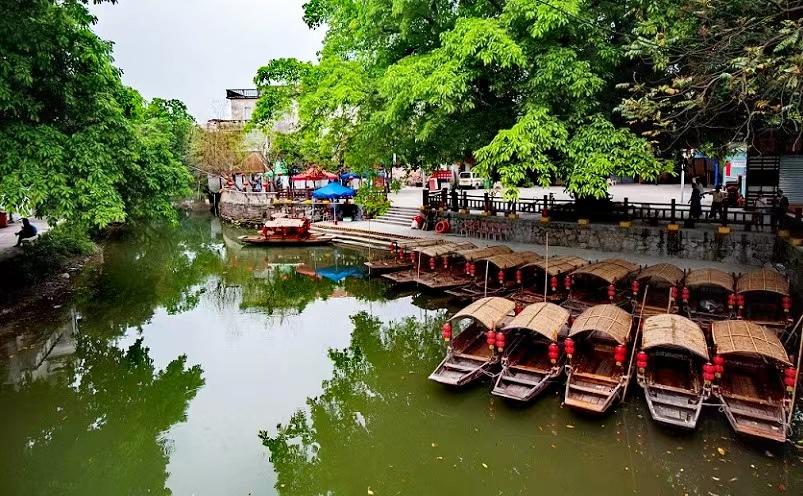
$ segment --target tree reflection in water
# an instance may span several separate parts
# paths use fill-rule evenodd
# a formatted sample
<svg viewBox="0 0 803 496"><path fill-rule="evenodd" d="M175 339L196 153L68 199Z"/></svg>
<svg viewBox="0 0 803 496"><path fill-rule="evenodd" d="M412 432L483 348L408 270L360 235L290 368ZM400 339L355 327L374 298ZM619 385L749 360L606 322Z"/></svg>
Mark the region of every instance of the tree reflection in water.
<svg viewBox="0 0 803 496"><path fill-rule="evenodd" d="M0 493L26 495L171 494L165 486L170 446L161 436L173 425L185 420L187 406L204 382L200 366L187 367L185 356L178 357L161 370L155 370L147 348L138 340L125 351L110 345L105 340L82 337L78 339L76 355L65 370L46 381L36 381L21 386L18 390L0 389L0 438L3 448L0 452Z"/></svg>

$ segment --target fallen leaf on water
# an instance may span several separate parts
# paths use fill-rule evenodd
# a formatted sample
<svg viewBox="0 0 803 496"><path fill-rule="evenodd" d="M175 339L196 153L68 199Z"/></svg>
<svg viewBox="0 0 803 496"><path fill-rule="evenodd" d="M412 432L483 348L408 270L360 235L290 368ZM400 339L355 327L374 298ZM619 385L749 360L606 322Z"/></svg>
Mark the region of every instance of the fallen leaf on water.
<svg viewBox="0 0 803 496"><path fill-rule="evenodd" d="M443 460L443 456L439 456L435 458L438 460Z"/></svg>
<svg viewBox="0 0 803 496"><path fill-rule="evenodd" d="M731 477L733 478L729 479L729 483L730 481L731 483L736 481L739 479L736 477Z"/></svg>
<svg viewBox="0 0 803 496"><path fill-rule="evenodd" d="M710 477L713 478L711 479L718 482L721 479L715 476Z"/></svg>
<svg viewBox="0 0 803 496"><path fill-rule="evenodd" d="M374 494L374 493L371 489L369 485L367 492L367 493L369 496L373 496Z"/></svg>
<svg viewBox="0 0 803 496"><path fill-rule="evenodd" d="M718 446L717 451L721 456L724 456L726 454L726 450L723 448L719 447Z"/></svg>
<svg viewBox="0 0 803 496"><path fill-rule="evenodd" d="M431 447L434 448L438 447L437 446L437 444L433 442L432 444L431 442Z"/></svg>
<svg viewBox="0 0 803 496"><path fill-rule="evenodd" d="M556 448L556 445L554 444L551 445L552 448Z"/></svg>
<svg viewBox="0 0 803 496"><path fill-rule="evenodd" d="M482 464L483 468L486 468L487 470L488 466L487 464L483 462Z"/></svg>
<svg viewBox="0 0 803 496"><path fill-rule="evenodd" d="M575 427L574 425L568 424L565 426L570 429L574 429Z"/></svg>

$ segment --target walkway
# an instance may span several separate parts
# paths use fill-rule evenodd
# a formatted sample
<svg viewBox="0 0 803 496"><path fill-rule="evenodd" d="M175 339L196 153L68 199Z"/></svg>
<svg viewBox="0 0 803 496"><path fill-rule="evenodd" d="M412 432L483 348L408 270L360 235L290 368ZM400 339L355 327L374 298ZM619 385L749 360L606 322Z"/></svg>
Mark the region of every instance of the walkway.
<svg viewBox="0 0 803 496"><path fill-rule="evenodd" d="M19 253L19 249L14 246L17 242L16 234L21 228L21 223L17 217L15 217L15 222L4 228L0 228L0 261L4 260L13 256L17 253ZM45 232L50 228L46 221L42 219L33 218L29 220L37 229L40 235Z"/></svg>

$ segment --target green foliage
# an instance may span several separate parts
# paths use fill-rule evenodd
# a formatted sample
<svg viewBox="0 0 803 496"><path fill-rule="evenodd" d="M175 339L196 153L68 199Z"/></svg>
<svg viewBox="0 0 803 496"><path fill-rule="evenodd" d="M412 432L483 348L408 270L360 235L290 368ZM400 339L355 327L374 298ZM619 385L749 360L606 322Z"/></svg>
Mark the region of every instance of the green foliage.
<svg viewBox="0 0 803 496"><path fill-rule="evenodd" d="M801 68L803 48L803 21L800 17L803 1L777 2L773 0L665 0L657 2L635 2L633 15L638 21L633 30L638 36L628 46L628 56L645 62L642 70L621 86L631 92L621 106L622 113L646 136L665 148L705 147L715 156L724 156L733 143L750 142L760 129L780 129L799 137L803 116L803 72Z"/></svg>
<svg viewBox="0 0 803 496"><path fill-rule="evenodd" d="M354 199L355 203L362 207L364 214L370 218L381 216L389 210L391 206L389 201L382 190L374 187L374 186L366 183L358 189Z"/></svg>
<svg viewBox="0 0 803 496"><path fill-rule="evenodd" d="M398 179L393 179L390 184L389 188L391 192L395 194L400 192L403 186L403 182Z"/></svg>
<svg viewBox="0 0 803 496"><path fill-rule="evenodd" d="M95 20L87 11L86 0L34 0L27 2L0 0L0 51L3 55L0 74L0 205L25 214L35 213L89 227L100 227L132 217L151 216L176 217L170 202L188 193L189 174L181 162L186 156L186 136L191 123L181 102L157 100L148 105L138 93L122 84L119 70L112 64L110 44L98 38L90 29Z"/></svg>
<svg viewBox="0 0 803 496"><path fill-rule="evenodd" d="M483 175L501 178L508 198L516 197L518 187L535 181L544 184L564 179L572 192L586 196L604 196L608 175L636 173L649 179L667 170L667 163L654 157L649 142L628 132L614 113L621 99L615 96L616 84L633 72L632 62L624 57L629 41L610 32L612 28L626 31L634 25L628 3L584 0L534 2L525 0L475 1L310 0L305 6L305 21L312 27L329 26L319 62L312 64L278 58L259 70L257 82L266 94L260 103L264 109L255 120L270 125L277 112L285 112L296 100L300 126L295 132L302 160L335 166L365 164L385 164L395 152L405 165L425 167L475 159ZM604 152L586 145L595 133L611 133L604 137Z"/></svg>

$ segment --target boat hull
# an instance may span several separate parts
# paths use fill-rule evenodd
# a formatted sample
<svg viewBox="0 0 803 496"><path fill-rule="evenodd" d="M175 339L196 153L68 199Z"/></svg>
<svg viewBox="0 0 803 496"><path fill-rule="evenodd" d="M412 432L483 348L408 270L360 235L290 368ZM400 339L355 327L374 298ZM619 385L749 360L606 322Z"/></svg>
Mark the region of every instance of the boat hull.
<svg viewBox="0 0 803 496"><path fill-rule="evenodd" d="M695 429L702 409L703 395L694 395L690 393L668 391L664 389L642 385L645 397L652 419L661 424L672 427L687 430Z"/></svg>
<svg viewBox="0 0 803 496"><path fill-rule="evenodd" d="M528 370L524 368L513 366L503 368L502 372L497 379L492 390L492 394L512 401L527 402L531 401L541 394L551 383L555 379L560 375L561 370L558 366L548 371L538 370Z"/></svg>
<svg viewBox="0 0 803 496"><path fill-rule="evenodd" d="M446 357L430 375L429 379L448 386L461 387L478 381L488 373L498 364L498 360L488 359L483 359L466 355L452 354Z"/></svg>
<svg viewBox="0 0 803 496"><path fill-rule="evenodd" d="M262 236L255 236L244 235L237 238L242 244L257 246L317 246L329 244L335 239L330 236L311 236L307 238L266 238Z"/></svg>

